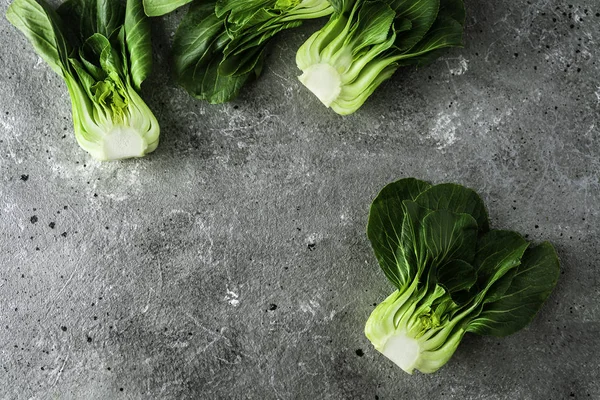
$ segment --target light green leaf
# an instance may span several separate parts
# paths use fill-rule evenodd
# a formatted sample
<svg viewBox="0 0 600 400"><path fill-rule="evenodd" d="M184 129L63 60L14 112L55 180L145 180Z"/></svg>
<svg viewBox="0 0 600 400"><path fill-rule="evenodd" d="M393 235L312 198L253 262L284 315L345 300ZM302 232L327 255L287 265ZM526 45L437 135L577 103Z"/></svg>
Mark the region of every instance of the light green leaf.
<svg viewBox="0 0 600 400"><path fill-rule="evenodd" d="M53 71L62 76L69 71L69 67L68 56L71 50L64 37L62 31L62 22L58 16L45 1L41 0L37 1L33 0L14 0L7 10L6 16L9 21L26 36L33 46L37 54L50 66Z"/></svg>
<svg viewBox="0 0 600 400"><path fill-rule="evenodd" d="M146 16L152 17L161 16L171 12L176 9L182 6L191 2L193 0L143 0L143 6Z"/></svg>
<svg viewBox="0 0 600 400"><path fill-rule="evenodd" d="M150 75L152 68L152 51L150 22L143 12L141 0L127 0L124 27L125 37L125 45L129 55L129 71L134 87L139 90L142 82ZM125 64L128 61L124 60Z"/></svg>

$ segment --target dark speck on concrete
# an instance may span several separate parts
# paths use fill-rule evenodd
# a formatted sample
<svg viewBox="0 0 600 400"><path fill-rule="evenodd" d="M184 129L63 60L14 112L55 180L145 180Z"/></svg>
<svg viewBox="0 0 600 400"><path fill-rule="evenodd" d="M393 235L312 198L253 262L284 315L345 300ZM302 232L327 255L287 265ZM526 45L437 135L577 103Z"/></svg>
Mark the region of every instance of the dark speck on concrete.
<svg viewBox="0 0 600 400"><path fill-rule="evenodd" d="M61 236L66 237L67 237L67 232L63 232L61 235Z"/></svg>
<svg viewBox="0 0 600 400"><path fill-rule="evenodd" d="M269 311L273 311L277 309L277 305L272 303L272 304L269 305L268 309Z"/></svg>
<svg viewBox="0 0 600 400"><path fill-rule="evenodd" d="M89 336L87 336L87 342L90 343L91 343L93 339Z"/></svg>
<svg viewBox="0 0 600 400"><path fill-rule="evenodd" d="M357 349L355 352L357 356L362 357L364 356L364 353L362 349Z"/></svg>
<svg viewBox="0 0 600 400"><path fill-rule="evenodd" d="M313 251L315 249L316 245L315 243L309 243L307 246L309 250L309 251Z"/></svg>
<svg viewBox="0 0 600 400"><path fill-rule="evenodd" d="M20 179L23 181L27 181L29 179L29 175L25 174L22 174Z"/></svg>
<svg viewBox="0 0 600 400"><path fill-rule="evenodd" d="M31 223L34 224L38 222L38 217L35 215L31 217L30 220Z"/></svg>
<svg viewBox="0 0 600 400"><path fill-rule="evenodd" d="M68 331L67 330L67 327L65 326L61 326L61 330L64 332Z"/></svg>
<svg viewBox="0 0 600 400"><path fill-rule="evenodd" d="M55 222L50 222L48 226L52 229L56 228L55 227Z"/></svg>

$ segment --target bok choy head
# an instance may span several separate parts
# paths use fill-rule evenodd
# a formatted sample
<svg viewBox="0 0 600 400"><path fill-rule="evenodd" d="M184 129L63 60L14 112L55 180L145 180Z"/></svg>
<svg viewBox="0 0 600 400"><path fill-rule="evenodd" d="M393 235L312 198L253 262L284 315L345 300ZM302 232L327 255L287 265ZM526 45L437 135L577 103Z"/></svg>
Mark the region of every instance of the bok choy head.
<svg viewBox="0 0 600 400"><path fill-rule="evenodd" d="M298 68L303 72L299 79L326 106L343 115L355 112L383 81L391 77L399 66L413 64L419 66L431 61L439 55L439 50L446 47L461 46L464 21L465 17L463 0L342 0L342 12L333 15L325 26L309 38L298 50L296 60Z"/></svg>
<svg viewBox="0 0 600 400"><path fill-rule="evenodd" d="M143 156L155 150L159 140L159 127L156 118L137 92L151 70L152 55L149 23L143 12L141 0L113 1L91 0L67 0L56 11L43 0L15 0L7 10L7 19L25 34L37 52L66 83L71 99L75 136L80 146L95 158L101 160L112 160Z"/></svg>
<svg viewBox="0 0 600 400"><path fill-rule="evenodd" d="M482 201L475 192L460 185L450 184L432 185L409 177L392 183L385 187L371 204L367 234L383 272L397 290L376 307L366 323L365 332L374 347L408 373L418 370L425 373L434 372L448 362L466 333L471 332L482 335L505 336L520 330L531 321L556 284L559 273L559 262L553 246L547 242L533 246L516 232L501 230L490 230L486 210Z"/></svg>
<svg viewBox="0 0 600 400"><path fill-rule="evenodd" d="M340 0L207 0L192 3L176 32L173 49L176 76L178 83L196 98L213 103L221 103L229 101L236 97L244 84L260 75L263 65L265 49L271 38L281 31L300 26L304 20L318 18L332 14L336 9Z"/></svg>

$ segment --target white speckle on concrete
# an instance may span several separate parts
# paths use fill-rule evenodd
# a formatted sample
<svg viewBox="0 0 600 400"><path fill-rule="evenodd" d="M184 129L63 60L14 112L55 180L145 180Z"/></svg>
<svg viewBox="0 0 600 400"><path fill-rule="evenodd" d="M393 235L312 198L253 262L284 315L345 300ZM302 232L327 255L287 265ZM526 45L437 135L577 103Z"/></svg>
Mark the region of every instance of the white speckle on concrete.
<svg viewBox="0 0 600 400"><path fill-rule="evenodd" d="M428 137L436 141L438 150L443 150L455 143L457 140L456 132L457 124L455 121L457 115L456 111L451 114L440 112L437 117L434 125L429 132Z"/></svg>
<svg viewBox="0 0 600 400"><path fill-rule="evenodd" d="M597 104L600 104L600 86L598 86L596 92L595 90L595 95L597 100Z"/></svg>
<svg viewBox="0 0 600 400"><path fill-rule="evenodd" d="M308 302L304 301L300 302L300 310L306 313L307 312L313 315L313 317L316 313L316 309L318 309L320 305L319 304L319 303L313 300L309 300Z"/></svg>
<svg viewBox="0 0 600 400"><path fill-rule="evenodd" d="M323 234L321 233L311 233L306 237L305 242L307 244L314 244L323 239Z"/></svg>
<svg viewBox="0 0 600 400"><path fill-rule="evenodd" d="M46 65L45 61L40 57L37 57L37 59L36 63L33 67L33 69L37 70L45 68L49 68Z"/></svg>
<svg viewBox="0 0 600 400"><path fill-rule="evenodd" d="M228 302L232 306L236 307L240 304L239 295L233 291L229 289L228 285L226 288L226 294L224 300Z"/></svg>
<svg viewBox="0 0 600 400"><path fill-rule="evenodd" d="M2 119L0 119L0 125L2 125L3 130L8 131L12 131L14 128L14 126L6 121Z"/></svg>
<svg viewBox="0 0 600 400"><path fill-rule="evenodd" d="M469 60L468 60L461 55L459 56L460 57L447 59L446 62L448 66L449 72L452 75L462 75L468 71L468 64ZM457 62L457 65L455 67L451 67L450 64L452 62Z"/></svg>

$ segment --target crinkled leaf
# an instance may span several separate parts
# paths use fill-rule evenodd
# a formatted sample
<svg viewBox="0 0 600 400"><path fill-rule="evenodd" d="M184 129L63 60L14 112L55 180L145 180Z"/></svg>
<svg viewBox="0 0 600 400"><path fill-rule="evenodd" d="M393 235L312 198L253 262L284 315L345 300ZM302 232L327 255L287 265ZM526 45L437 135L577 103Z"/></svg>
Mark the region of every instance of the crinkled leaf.
<svg viewBox="0 0 600 400"><path fill-rule="evenodd" d="M233 77L219 74L218 69L223 57L222 53L226 45L230 42L230 37L226 34L223 20L218 18L214 13L215 1L205 3L197 2L192 4L182 21L176 33L173 46L173 55L175 63L175 71L178 83L194 97L205 100L211 103L221 103L233 99L245 83L252 78L255 72ZM257 65L255 69L260 70L261 65Z"/></svg>
<svg viewBox="0 0 600 400"><path fill-rule="evenodd" d="M440 5L440 0L395 0L390 2L390 7L395 10L397 19L407 19L411 21L412 25L412 29L397 36L395 44L399 51L405 51L410 49L422 39L431 27L436 19Z"/></svg>
<svg viewBox="0 0 600 400"><path fill-rule="evenodd" d="M122 1L108 0L67 0L56 10L64 21L69 21L67 28L70 32L69 36L81 44L89 37L98 32L111 40L123 24L123 20L125 15L125 8Z"/></svg>

